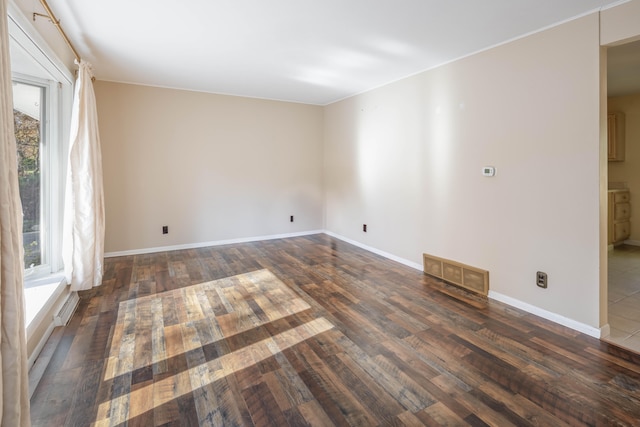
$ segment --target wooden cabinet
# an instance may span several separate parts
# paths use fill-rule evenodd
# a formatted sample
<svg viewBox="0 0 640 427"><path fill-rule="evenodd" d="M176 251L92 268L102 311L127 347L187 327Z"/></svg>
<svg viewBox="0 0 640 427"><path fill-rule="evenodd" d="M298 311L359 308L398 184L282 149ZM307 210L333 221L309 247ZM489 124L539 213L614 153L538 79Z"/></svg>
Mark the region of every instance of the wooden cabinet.
<svg viewBox="0 0 640 427"><path fill-rule="evenodd" d="M630 237L630 219L631 211L629 190L609 190L608 195L608 244L614 244L622 242Z"/></svg>
<svg viewBox="0 0 640 427"><path fill-rule="evenodd" d="M609 112L607 120L607 133L608 161L625 161L625 115L621 112Z"/></svg>

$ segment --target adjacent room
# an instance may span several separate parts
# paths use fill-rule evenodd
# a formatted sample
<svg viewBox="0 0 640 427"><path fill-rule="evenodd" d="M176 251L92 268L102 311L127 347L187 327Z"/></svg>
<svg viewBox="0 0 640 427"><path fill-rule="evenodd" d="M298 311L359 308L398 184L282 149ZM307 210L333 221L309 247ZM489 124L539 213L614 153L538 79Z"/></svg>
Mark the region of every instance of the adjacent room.
<svg viewBox="0 0 640 427"><path fill-rule="evenodd" d="M640 415L640 207L640 55L640 0L490 1L261 1L110 2L2 0L2 136L1 177L2 397L2 426L116 426L547 425L638 425Z"/></svg>
<svg viewBox="0 0 640 427"><path fill-rule="evenodd" d="M640 197L636 190L640 184L637 173L640 153L636 141L640 141L640 82L637 76L640 69L640 40L609 48L607 54L608 170L608 241L609 245L608 284L608 319L611 333L606 339L617 344L636 350L640 349L640 269L640 254L638 250L640 243L640 210L631 208L634 204L631 198Z"/></svg>

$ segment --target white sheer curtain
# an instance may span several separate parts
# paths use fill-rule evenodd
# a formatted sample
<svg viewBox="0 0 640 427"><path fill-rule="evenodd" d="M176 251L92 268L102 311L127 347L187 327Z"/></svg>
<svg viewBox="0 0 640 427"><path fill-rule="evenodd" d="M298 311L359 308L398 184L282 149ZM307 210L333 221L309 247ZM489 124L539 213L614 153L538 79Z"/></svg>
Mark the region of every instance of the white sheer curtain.
<svg viewBox="0 0 640 427"><path fill-rule="evenodd" d="M80 60L75 90L70 133L69 161L65 197L65 206L63 240L63 257L66 278L72 290L86 290L101 284L103 272L104 240L104 204L101 153L95 96L92 84L92 73L90 64Z"/></svg>
<svg viewBox="0 0 640 427"><path fill-rule="evenodd" d="M22 211L19 193L17 166L17 153L13 122L13 109L11 75L11 68L9 55L7 9L6 0L0 0L0 164L0 357L1 361L0 384L1 403L0 410L0 426L30 426L26 336L24 313L23 280Z"/></svg>

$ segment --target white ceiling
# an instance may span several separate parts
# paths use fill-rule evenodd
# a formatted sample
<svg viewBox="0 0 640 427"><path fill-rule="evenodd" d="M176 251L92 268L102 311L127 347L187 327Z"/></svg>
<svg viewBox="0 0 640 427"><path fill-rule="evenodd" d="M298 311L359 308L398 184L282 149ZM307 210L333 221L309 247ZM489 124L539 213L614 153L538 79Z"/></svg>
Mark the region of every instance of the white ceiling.
<svg viewBox="0 0 640 427"><path fill-rule="evenodd" d="M324 105L456 59L614 3L619 0L269 0L122 0L100 1L74 0L49 0L50 5L83 58L93 64L98 79Z"/></svg>

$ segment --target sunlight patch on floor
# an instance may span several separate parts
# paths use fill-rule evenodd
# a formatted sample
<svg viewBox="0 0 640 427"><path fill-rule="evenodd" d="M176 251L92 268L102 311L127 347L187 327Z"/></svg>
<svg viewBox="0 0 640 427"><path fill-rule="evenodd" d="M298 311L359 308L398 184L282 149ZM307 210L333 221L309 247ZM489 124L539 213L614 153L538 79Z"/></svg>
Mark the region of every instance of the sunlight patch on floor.
<svg viewBox="0 0 640 427"><path fill-rule="evenodd" d="M256 342L252 342L253 331L292 315L311 309L310 305L268 270L261 270L152 295L131 299L120 303L118 314L103 380L113 382L111 398L100 404L96 417L96 425L119 425L188 393L200 390L206 399L206 388L217 381L263 361L299 343L333 328L333 324L323 317L310 320L305 323L285 330ZM231 352L204 362L206 347L234 337L242 344L246 339L246 345ZM134 374L145 371L153 373L145 383L132 384ZM180 372L170 372L175 357L192 367ZM284 322L277 327L289 324Z"/></svg>
<svg viewBox="0 0 640 427"><path fill-rule="evenodd" d="M204 387L231 374L238 372L264 360L286 349L333 328L333 324L324 318L318 318L299 326L215 359L117 397L100 405L96 422L99 426L101 421L107 421L111 425L123 423L154 408L164 404L178 397ZM144 401L149 402L148 406L130 405L130 401Z"/></svg>

